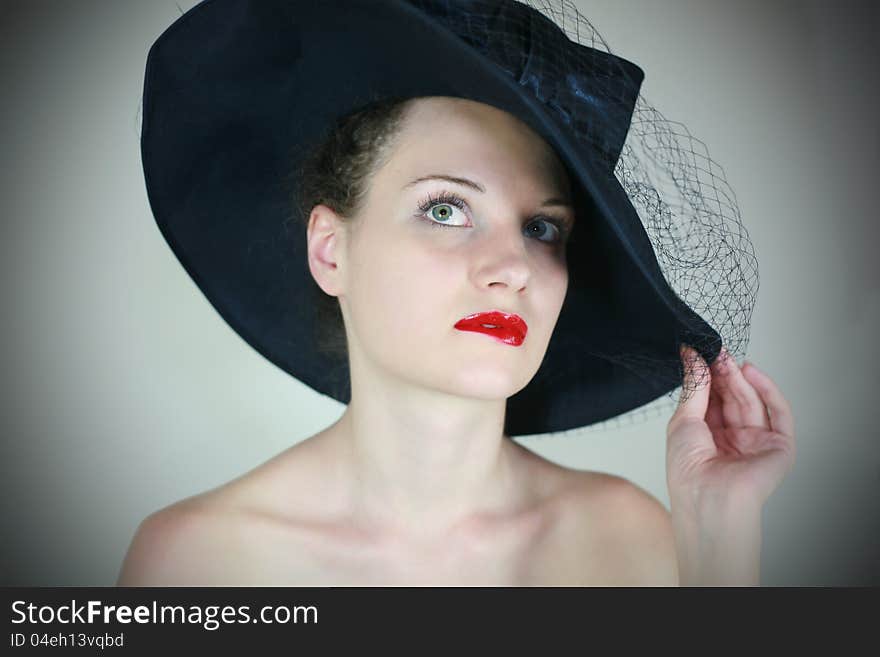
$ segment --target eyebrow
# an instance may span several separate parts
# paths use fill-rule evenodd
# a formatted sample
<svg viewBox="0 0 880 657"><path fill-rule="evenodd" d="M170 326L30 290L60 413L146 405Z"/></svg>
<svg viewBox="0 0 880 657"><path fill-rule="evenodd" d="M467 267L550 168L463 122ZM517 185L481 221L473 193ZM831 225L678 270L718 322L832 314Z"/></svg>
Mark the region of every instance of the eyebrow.
<svg viewBox="0 0 880 657"><path fill-rule="evenodd" d="M486 189L478 183L466 178L451 176L443 174L431 174L414 179L406 184L403 189L411 187L422 182L433 180L442 180L459 185L468 187L484 194ZM559 206L574 209L570 203L563 199L556 197L551 197L544 201L540 206Z"/></svg>

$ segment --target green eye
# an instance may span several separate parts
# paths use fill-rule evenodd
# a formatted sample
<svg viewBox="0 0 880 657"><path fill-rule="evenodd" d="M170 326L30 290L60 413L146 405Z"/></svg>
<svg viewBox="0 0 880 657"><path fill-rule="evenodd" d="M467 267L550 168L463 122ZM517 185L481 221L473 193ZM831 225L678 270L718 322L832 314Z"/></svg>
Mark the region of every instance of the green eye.
<svg viewBox="0 0 880 657"><path fill-rule="evenodd" d="M447 221L451 214L450 206L447 204L444 204L435 206L431 213L433 217L439 221Z"/></svg>
<svg viewBox="0 0 880 657"><path fill-rule="evenodd" d="M443 192L436 196L430 196L418 205L424 219L433 227L446 227L459 228L466 227L467 223L466 203L462 198L455 194L448 192ZM456 214L456 210L460 215L458 224L450 221Z"/></svg>

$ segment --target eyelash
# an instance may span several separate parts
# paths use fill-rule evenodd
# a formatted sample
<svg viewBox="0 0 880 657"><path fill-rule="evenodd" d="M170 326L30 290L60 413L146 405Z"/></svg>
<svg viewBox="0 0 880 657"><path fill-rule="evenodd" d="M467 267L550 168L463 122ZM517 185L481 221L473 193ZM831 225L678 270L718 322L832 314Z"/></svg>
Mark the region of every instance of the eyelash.
<svg viewBox="0 0 880 657"><path fill-rule="evenodd" d="M451 205L463 211L467 208L467 203L463 198L453 192L441 191L437 196L430 195L417 206L421 213L420 217L424 218L432 227L449 228L462 228L462 226L444 224L424 217L425 214L436 205L447 204ZM536 218L547 222L555 226L559 232L559 239L550 241L540 240L548 244L560 243L566 240L569 231L565 222L551 217L542 216Z"/></svg>

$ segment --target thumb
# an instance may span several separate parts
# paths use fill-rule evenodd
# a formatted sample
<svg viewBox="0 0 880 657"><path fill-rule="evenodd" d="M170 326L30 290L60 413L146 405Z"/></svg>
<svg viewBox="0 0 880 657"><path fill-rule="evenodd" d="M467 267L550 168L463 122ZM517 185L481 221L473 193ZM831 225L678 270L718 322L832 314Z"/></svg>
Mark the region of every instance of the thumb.
<svg viewBox="0 0 880 657"><path fill-rule="evenodd" d="M692 347L682 345L680 352L684 367L684 378L681 395L678 406L670 421L671 424L690 419L704 420L707 412L711 379L710 371L701 355Z"/></svg>

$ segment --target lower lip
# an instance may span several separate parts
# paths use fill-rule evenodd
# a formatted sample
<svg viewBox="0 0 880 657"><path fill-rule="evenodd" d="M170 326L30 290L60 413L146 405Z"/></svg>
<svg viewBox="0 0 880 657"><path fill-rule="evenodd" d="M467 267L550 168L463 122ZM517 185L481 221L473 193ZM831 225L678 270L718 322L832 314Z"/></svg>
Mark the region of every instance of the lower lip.
<svg viewBox="0 0 880 657"><path fill-rule="evenodd" d="M512 333L501 328L492 329L483 327L455 327L459 330L484 334L506 344L513 346L520 346L523 341L523 337L518 334Z"/></svg>

